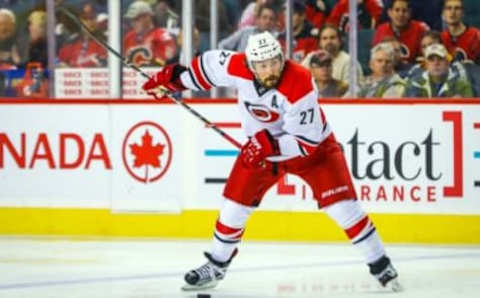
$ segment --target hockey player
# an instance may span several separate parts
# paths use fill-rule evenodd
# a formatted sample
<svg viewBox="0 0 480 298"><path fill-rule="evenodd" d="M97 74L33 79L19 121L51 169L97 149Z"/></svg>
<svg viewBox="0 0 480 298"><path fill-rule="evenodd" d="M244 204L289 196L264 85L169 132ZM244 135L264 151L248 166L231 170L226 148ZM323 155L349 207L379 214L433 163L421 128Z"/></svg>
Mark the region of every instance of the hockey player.
<svg viewBox="0 0 480 298"><path fill-rule="evenodd" d="M401 289L396 272L387 256L373 224L358 202L343 153L318 103L318 94L312 77L307 69L289 60L285 61L279 42L268 31L250 36L245 54L221 50L208 51L194 59L189 68L179 65L168 65L144 84L142 88L148 92L153 92L160 87L175 92L187 89L205 90L215 86L225 86L236 87L238 91L238 107L240 111L244 130L249 139L243 146L230 174L223 193L224 198L216 224L211 250L205 254L208 261L203 265L186 273L184 290L196 290L214 287L224 278L229 265L237 253L237 245L241 240L248 217L260 203L266 191L287 173L295 174L303 178L311 187L319 208L323 208L327 214L343 228L351 241L363 254L371 272L382 285L397 291Z"/></svg>

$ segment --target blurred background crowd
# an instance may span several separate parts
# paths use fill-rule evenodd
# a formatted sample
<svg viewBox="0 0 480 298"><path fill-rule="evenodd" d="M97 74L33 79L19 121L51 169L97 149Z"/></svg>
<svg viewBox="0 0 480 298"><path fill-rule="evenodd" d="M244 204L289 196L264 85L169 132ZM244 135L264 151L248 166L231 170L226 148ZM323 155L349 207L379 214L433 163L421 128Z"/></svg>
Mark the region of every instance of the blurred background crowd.
<svg viewBox="0 0 480 298"><path fill-rule="evenodd" d="M408 97L420 98L425 97L480 97L480 0L357 0L358 10L358 61L354 62L359 81L354 95L349 89L351 60L348 47L348 34L350 29L348 0L293 0L292 25L293 44L291 58L309 68L323 97L393 98ZM47 17L45 0L0 0L0 97L48 97ZM139 66L160 66L175 62L185 62L181 52L182 38L182 1L164 0L122 0L122 54L129 62ZM273 33L284 47L286 39L285 29L286 23L285 0L219 0L219 48L243 52L249 35L267 30ZM54 62L55 68L101 68L107 66L107 51L67 16L57 11L55 27L56 58ZM107 41L109 32L107 0L56 0L56 5L67 7L100 39ZM195 55L210 49L210 0L196 0L193 36Z"/></svg>

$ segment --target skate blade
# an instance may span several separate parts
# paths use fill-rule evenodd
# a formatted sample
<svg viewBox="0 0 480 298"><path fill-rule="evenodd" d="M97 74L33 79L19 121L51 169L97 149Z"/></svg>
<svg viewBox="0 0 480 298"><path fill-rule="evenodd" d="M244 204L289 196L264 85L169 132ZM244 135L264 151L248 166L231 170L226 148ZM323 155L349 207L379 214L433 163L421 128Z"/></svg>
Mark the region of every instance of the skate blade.
<svg viewBox="0 0 480 298"><path fill-rule="evenodd" d="M210 282L199 286L195 285L186 284L180 288L184 291L193 291L209 289L214 288L217 284L219 282Z"/></svg>
<svg viewBox="0 0 480 298"><path fill-rule="evenodd" d="M400 283L399 284L398 278L394 278L385 286L390 289L394 292L400 292L404 290L404 289Z"/></svg>

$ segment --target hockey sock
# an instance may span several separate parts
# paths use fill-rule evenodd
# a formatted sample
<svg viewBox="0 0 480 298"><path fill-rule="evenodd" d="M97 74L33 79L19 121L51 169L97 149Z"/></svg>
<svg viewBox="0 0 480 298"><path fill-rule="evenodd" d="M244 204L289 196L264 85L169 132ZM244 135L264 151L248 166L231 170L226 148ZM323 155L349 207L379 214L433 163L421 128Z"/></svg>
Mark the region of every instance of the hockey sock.
<svg viewBox="0 0 480 298"><path fill-rule="evenodd" d="M254 208L242 205L230 200L225 199L220 210L220 214L215 227L214 238L212 242L211 254L212 258L219 262L226 262L230 260L238 243L240 242L243 235L246 222Z"/></svg>
<svg viewBox="0 0 480 298"><path fill-rule="evenodd" d="M325 207L325 211L329 217L336 221L339 226L342 227L354 246L358 248L364 256L367 264L373 263L386 254L380 238L372 222L356 200L345 200L336 203L329 206Z"/></svg>

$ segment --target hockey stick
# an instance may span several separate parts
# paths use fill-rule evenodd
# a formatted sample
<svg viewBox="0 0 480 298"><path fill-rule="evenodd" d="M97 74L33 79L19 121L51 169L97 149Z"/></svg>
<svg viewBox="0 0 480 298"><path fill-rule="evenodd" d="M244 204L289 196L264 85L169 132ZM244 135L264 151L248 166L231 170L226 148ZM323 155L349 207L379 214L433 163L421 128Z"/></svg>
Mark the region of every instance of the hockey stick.
<svg viewBox="0 0 480 298"><path fill-rule="evenodd" d="M126 58L119 53L105 42L100 39L82 22L72 13L67 9L60 6L55 9L62 12L70 18L74 22L82 28L87 32L89 36L118 58L119 58L123 65L133 69L146 78L148 79L152 78L149 75L137 66L128 62ZM219 134L233 145L238 148L242 148L242 145L227 133L211 122L202 115L188 105L182 101L173 97L166 92L164 92L164 96L175 102L183 107L196 117L206 124L207 127L212 129ZM157 96L153 95L155 99L158 100Z"/></svg>

